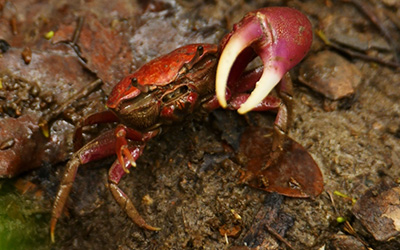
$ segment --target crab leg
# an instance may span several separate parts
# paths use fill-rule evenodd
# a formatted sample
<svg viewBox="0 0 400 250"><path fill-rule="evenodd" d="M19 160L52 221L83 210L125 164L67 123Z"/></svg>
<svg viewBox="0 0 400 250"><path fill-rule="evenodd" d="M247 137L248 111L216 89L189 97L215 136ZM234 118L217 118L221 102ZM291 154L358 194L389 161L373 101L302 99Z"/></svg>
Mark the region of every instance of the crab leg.
<svg viewBox="0 0 400 250"><path fill-rule="evenodd" d="M126 173L125 169L132 167L129 161L124 161L125 167L122 166L119 160L116 160L112 166L109 171L109 188L114 198L127 215L131 218L134 223L141 227L150 230L157 231L162 229L148 225L145 221L140 215L133 203L130 199L118 186L121 179ZM143 150L142 145L138 145L134 147L129 147L130 156L135 160L140 156Z"/></svg>
<svg viewBox="0 0 400 250"><path fill-rule="evenodd" d="M283 7L270 7L251 12L244 17L239 23L235 25L233 31L226 36L221 43L222 52L218 64L216 76L216 94L220 104L223 108L227 106L226 97L226 92L228 80L232 68L238 57L252 59L252 56L243 56L243 53L256 53L261 59L264 66L263 72L252 93L247 100L238 110L241 115L251 110L259 104L279 82L287 71L300 62L307 53L311 46L312 40L312 29L309 20L300 12L294 9ZM244 70L249 61L239 62ZM251 46L252 50L247 49Z"/></svg>
<svg viewBox="0 0 400 250"><path fill-rule="evenodd" d="M67 165L56 197L53 205L51 222L50 223L50 229L51 239L54 243L54 233L56 224L58 219L61 215L70 192L77 172L79 166L92 161L110 156L115 153L115 139L114 134L112 130L106 132L94 140L90 142L83 147L79 151L75 152Z"/></svg>
<svg viewBox="0 0 400 250"><path fill-rule="evenodd" d="M114 155L117 145L125 145L127 148L127 152L121 157L125 165L123 169L119 163L119 168L113 165L109 172L111 184L115 186L110 188L114 196L115 197L115 191L119 192L121 197L125 194L114 184L118 184L119 180L123 175L119 173L120 171L129 172L128 170L132 165L130 159L134 162L140 155L144 147L144 143L158 134L160 130L155 130L149 131L143 134L131 129L125 129L124 134L123 141L119 138L115 136L116 131L110 130L105 132L85 145L80 149L74 153L67 165L56 197L53 205L51 222L50 223L50 231L52 242L54 242L54 233L56 224L58 219L61 215L70 192L79 166L87 163ZM126 202L126 207L129 206L131 213L127 212L134 222L141 226L146 227L140 221L141 219L132 203ZM132 149L127 146L127 142L125 139L125 135L127 139L135 141L138 143L136 147ZM116 132L123 131L124 127L122 125L117 127ZM120 199L115 198L117 202L122 206L121 202L122 198Z"/></svg>
<svg viewBox="0 0 400 250"><path fill-rule="evenodd" d="M78 151L82 146L83 142L83 138L82 133L83 127L95 124L106 123L116 122L120 120L119 119L112 111L108 110L102 112L100 112L90 115L81 121L76 125L76 128L73 140L74 140L74 151Z"/></svg>

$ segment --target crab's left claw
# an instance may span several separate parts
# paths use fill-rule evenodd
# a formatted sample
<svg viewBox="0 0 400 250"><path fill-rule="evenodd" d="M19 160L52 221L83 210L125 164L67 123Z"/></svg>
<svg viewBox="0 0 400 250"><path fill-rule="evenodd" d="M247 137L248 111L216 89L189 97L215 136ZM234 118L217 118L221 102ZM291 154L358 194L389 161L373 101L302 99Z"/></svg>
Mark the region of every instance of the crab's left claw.
<svg viewBox="0 0 400 250"><path fill-rule="evenodd" d="M248 13L240 22L235 25L233 31L225 36L221 44L222 51L217 69L216 78L216 94L220 104L223 108L227 106L225 95L229 76L232 73L237 75L237 72L231 72L232 65L237 64L241 65L243 70L254 56L243 56L244 52L258 55L264 63L264 70L252 93L247 100L238 110L239 113L243 114L249 111L258 105L269 93L281 79L286 72L301 61L310 49L312 41L312 27L310 22L305 15L295 9L284 7L269 7ZM242 62L235 62L238 57L245 60Z"/></svg>

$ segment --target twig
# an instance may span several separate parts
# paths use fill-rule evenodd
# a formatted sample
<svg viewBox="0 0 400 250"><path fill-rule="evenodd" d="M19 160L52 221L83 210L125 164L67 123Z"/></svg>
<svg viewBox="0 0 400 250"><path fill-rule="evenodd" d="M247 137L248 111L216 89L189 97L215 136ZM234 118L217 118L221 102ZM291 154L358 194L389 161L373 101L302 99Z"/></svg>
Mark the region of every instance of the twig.
<svg viewBox="0 0 400 250"><path fill-rule="evenodd" d="M79 36L81 32L84 20L84 17L79 17L78 19L78 23L73 35L73 38L71 42L72 44L76 45L77 42L79 38Z"/></svg>
<svg viewBox="0 0 400 250"><path fill-rule="evenodd" d="M382 22L375 13L370 5L367 4L366 1L354 0L341 0L344 2L350 2L353 4L367 16L371 21L378 29L385 38L385 40L387 40L391 46L392 52L394 52L395 57L395 61L398 62L399 61L397 55L397 45L391 35L387 28L383 26Z"/></svg>
<svg viewBox="0 0 400 250"><path fill-rule="evenodd" d="M87 96L97 88L102 83L101 79L96 79L96 80L90 83L79 91L65 102L53 110L52 110L41 117L39 121L39 125L42 129L43 134L47 137L49 136L48 123L52 120L54 119L67 109L71 104L77 100Z"/></svg>
<svg viewBox="0 0 400 250"><path fill-rule="evenodd" d="M86 65L87 61L86 59L82 57L80 48L78 44L77 43L79 39L80 33L81 33L84 21L84 17L79 17L77 26L74 32L72 41L66 43L69 44L71 46L81 61Z"/></svg>
<svg viewBox="0 0 400 250"><path fill-rule="evenodd" d="M334 49L344 53L353 58L358 58L366 61L370 61L393 68L397 69L398 71L400 68L400 64L396 62L389 61L375 57L372 57L343 47L327 39L323 32L321 31L316 31L316 33L321 40L328 46Z"/></svg>
<svg viewBox="0 0 400 250"><path fill-rule="evenodd" d="M289 249L294 250L295 250L291 244L277 232L271 227L269 225L265 224L265 226L267 229L269 233L270 233L276 238L280 241L284 243Z"/></svg>
<svg viewBox="0 0 400 250"><path fill-rule="evenodd" d="M399 69L400 69L400 64L395 62L384 60L376 57L372 57L349 49L344 48L334 43L331 43L329 46L335 49L347 54L351 57L354 58L358 58L363 60L375 62L392 68Z"/></svg>

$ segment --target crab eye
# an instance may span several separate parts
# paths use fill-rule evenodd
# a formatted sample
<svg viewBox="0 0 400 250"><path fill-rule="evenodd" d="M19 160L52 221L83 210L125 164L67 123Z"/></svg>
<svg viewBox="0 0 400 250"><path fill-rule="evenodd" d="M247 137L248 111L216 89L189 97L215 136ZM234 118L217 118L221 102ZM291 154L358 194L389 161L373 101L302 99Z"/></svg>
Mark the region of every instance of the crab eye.
<svg viewBox="0 0 400 250"><path fill-rule="evenodd" d="M204 47L201 45L200 44L197 48L197 55L200 56L204 53Z"/></svg>
<svg viewBox="0 0 400 250"><path fill-rule="evenodd" d="M131 85L135 87L136 87L137 83L137 78L133 77L135 78L131 78Z"/></svg>
<svg viewBox="0 0 400 250"><path fill-rule="evenodd" d="M199 60L202 55L203 55L204 51L204 47L202 45L198 45L195 53L193 57L190 62L183 64L182 68L180 69L178 73L179 75L183 75L187 73L190 69L192 69L195 64L198 63Z"/></svg>
<svg viewBox="0 0 400 250"><path fill-rule="evenodd" d="M147 93L152 90L153 90L150 86L144 85L139 84L137 78L133 77L132 79L131 77L131 85L129 86L132 86L138 89L143 93Z"/></svg>

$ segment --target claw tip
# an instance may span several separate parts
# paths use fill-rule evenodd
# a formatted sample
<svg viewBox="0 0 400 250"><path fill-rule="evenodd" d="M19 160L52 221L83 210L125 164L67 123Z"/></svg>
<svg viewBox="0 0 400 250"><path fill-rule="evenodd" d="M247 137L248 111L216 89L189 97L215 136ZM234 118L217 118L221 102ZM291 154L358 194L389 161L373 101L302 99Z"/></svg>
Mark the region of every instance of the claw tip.
<svg viewBox="0 0 400 250"><path fill-rule="evenodd" d="M242 104L238 110L239 115L240 114L244 114L248 112L257 107L257 105L261 103L282 78L283 74L274 70L269 69L269 70L264 68L264 71L261 77L257 83L255 88L245 103Z"/></svg>
<svg viewBox="0 0 400 250"><path fill-rule="evenodd" d="M236 111L241 115L242 115L246 114L249 110L242 108L240 108Z"/></svg>
<svg viewBox="0 0 400 250"><path fill-rule="evenodd" d="M219 99L219 103L222 108L226 108L227 107L227 103L225 98L221 99Z"/></svg>

